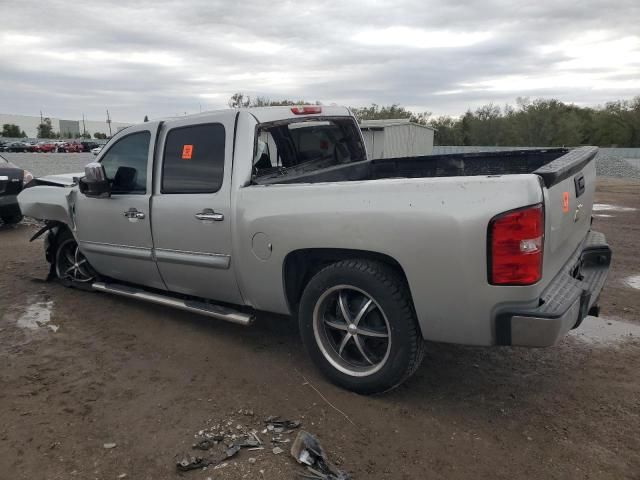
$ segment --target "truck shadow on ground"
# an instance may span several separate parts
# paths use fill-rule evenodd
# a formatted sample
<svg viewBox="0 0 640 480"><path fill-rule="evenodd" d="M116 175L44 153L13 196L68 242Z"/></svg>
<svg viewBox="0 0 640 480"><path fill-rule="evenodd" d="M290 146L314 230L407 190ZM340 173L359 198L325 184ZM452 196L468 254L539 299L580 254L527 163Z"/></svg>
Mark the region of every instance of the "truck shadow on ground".
<svg viewBox="0 0 640 480"><path fill-rule="evenodd" d="M543 349L533 349L502 347L471 347L428 342L424 362L413 377L394 391L370 397L361 397L332 385L315 369L303 348L295 318L259 312L254 326L247 328L180 311L169 312L164 308L127 299L98 295L96 299L108 299L135 310L145 309L144 328L154 329L154 322L170 323L171 336L183 334L197 336L202 344L224 345L225 352L221 352L220 366L240 372L248 365L258 362L284 374L298 371L335 398L352 401L354 396L373 403L394 404L405 407L457 409L472 405L476 411L488 409L493 412L506 408L526 408L527 403L574 395L576 385L591 375L602 375L603 364L619 352L590 346L570 338L562 341L559 345ZM197 350L193 352L195 362L199 354ZM191 339L185 339L185 344L191 344Z"/></svg>

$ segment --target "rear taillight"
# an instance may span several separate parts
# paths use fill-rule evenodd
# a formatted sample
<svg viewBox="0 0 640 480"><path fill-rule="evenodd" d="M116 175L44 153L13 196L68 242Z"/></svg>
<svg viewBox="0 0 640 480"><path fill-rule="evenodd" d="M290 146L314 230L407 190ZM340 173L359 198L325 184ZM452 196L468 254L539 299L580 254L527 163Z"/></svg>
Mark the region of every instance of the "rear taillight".
<svg viewBox="0 0 640 480"><path fill-rule="evenodd" d="M297 106L291 107L291 112L296 115L315 114L323 113L322 112L322 107L320 106L307 105L303 106Z"/></svg>
<svg viewBox="0 0 640 480"><path fill-rule="evenodd" d="M541 279L542 269L544 234L544 213L542 203L532 206L503 213L493 218L489 224L488 234L489 260L489 283L496 285L532 285Z"/></svg>

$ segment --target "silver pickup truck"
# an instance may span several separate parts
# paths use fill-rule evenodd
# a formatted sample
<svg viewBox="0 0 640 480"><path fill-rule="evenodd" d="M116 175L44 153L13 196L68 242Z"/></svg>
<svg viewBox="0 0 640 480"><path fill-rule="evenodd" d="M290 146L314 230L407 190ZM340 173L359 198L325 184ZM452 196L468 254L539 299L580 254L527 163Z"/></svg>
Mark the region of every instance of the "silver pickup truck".
<svg viewBox="0 0 640 480"><path fill-rule="evenodd" d="M82 175L38 178L18 196L23 214L46 221L46 256L53 275L66 285L131 297L249 326L258 310L297 316L303 342L316 365L335 383L363 394L384 391L399 385L418 368L424 353L424 340L473 345L550 346L579 324L588 313L597 314L597 300L609 268L611 253L603 235L590 229L596 176L594 147L369 160L356 120L347 108L332 106L293 106L219 111L146 123L128 128L115 135Z"/></svg>

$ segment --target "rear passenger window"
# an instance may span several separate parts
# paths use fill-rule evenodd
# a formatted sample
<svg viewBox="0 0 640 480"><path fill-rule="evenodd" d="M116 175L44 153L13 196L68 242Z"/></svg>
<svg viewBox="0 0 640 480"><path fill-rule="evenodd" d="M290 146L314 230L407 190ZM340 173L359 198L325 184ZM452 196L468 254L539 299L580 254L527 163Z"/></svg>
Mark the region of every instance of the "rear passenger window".
<svg viewBox="0 0 640 480"><path fill-rule="evenodd" d="M221 188L223 179L225 151L225 130L222 124L203 124L191 126L176 128L169 131L165 144L162 179L162 193L215 193Z"/></svg>

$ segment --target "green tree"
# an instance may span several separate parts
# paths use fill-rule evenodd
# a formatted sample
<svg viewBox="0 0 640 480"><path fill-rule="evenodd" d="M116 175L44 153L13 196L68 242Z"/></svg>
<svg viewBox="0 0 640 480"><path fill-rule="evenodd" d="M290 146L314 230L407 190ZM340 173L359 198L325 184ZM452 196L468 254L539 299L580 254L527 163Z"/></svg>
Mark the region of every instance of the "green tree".
<svg viewBox="0 0 640 480"><path fill-rule="evenodd" d="M12 124L4 124L2 130L2 134L0 134L4 137L13 137L11 138L25 137L24 131L21 131L18 125Z"/></svg>
<svg viewBox="0 0 640 480"><path fill-rule="evenodd" d="M381 106L376 104L372 104L368 107L351 107L351 110L358 121L369 120L392 119L409 119L416 123L427 125L431 113L429 112L414 113L397 104L393 104L389 106Z"/></svg>
<svg viewBox="0 0 640 480"><path fill-rule="evenodd" d="M107 135L104 133L99 132L95 132L94 134L94 138L97 139L107 139Z"/></svg>
<svg viewBox="0 0 640 480"><path fill-rule="evenodd" d="M38 131L37 136L39 138L49 139L52 138L56 138L56 135L53 130L50 118L46 117L43 122L38 125L37 130Z"/></svg>
<svg viewBox="0 0 640 480"><path fill-rule="evenodd" d="M148 117L149 116L145 115L143 122L145 122L145 123L149 121Z"/></svg>
<svg viewBox="0 0 640 480"><path fill-rule="evenodd" d="M253 101L250 97L240 92L233 95L228 102L229 108L245 108L254 107L277 106L309 105L311 104L320 105L322 103L318 101L310 102L303 100L296 101L287 99L273 100L266 97L256 97Z"/></svg>
<svg viewBox="0 0 640 480"><path fill-rule="evenodd" d="M249 96L247 96L241 92L233 94L231 98L229 99L228 104L230 108L248 108L251 104L251 100Z"/></svg>

